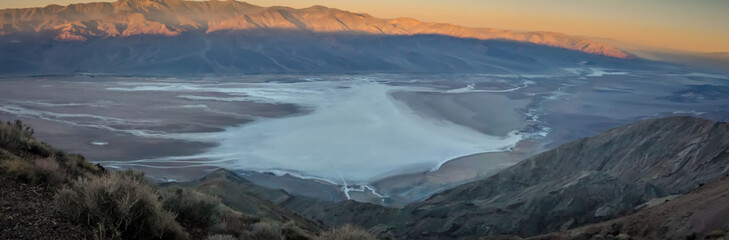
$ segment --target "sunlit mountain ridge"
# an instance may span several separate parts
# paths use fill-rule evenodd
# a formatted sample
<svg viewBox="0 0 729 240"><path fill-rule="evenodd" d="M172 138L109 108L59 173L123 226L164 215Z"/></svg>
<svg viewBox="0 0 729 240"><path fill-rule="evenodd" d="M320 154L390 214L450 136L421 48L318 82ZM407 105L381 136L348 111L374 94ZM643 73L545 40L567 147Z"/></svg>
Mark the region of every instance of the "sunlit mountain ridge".
<svg viewBox="0 0 729 240"><path fill-rule="evenodd" d="M357 13L319 6L300 9L284 7L262 7L236 1L208 1L204 2L175 0L120 0L112 3L105 2L74 4L67 6L51 5L41 8L11 9L0 10L0 36L5 36L24 33L49 33L57 41L86 41L93 38L114 38L141 35L152 35L173 37L188 32L201 32L209 34L217 32L253 30L293 30L324 33L349 33L385 35L410 35L431 34L484 40L493 39L503 39L562 48L593 54L619 58L630 58L630 54L609 45L584 38L551 32L520 32L483 28L469 28L452 24L424 22L409 18L379 19L367 14Z"/></svg>

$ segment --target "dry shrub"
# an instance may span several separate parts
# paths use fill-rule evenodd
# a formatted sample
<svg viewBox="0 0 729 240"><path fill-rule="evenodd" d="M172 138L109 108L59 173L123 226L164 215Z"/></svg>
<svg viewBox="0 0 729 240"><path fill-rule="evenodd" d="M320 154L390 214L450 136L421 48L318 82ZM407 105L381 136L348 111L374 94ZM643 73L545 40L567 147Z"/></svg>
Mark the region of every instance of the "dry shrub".
<svg viewBox="0 0 729 240"><path fill-rule="evenodd" d="M177 217L178 221L207 227L211 224L214 217L221 202L219 198L193 190L179 187L170 187L162 191L164 201L163 204L164 208L173 212L177 213Z"/></svg>
<svg viewBox="0 0 729 240"><path fill-rule="evenodd" d="M67 180L66 174L60 166L53 156L48 158L39 158L33 161L29 161L18 158L13 158L0 162L0 167L5 170L6 174L12 178L36 185L40 185L43 184L55 187L55 186L59 186Z"/></svg>
<svg viewBox="0 0 729 240"><path fill-rule="evenodd" d="M18 180L22 180L31 182L34 176L33 169L33 165L26 161L18 158L13 158L1 161L0 162L0 167L12 178Z"/></svg>
<svg viewBox="0 0 729 240"><path fill-rule="evenodd" d="M99 168L86 160L84 156L77 154L67 154L64 156L65 162L66 170L70 176L80 177L90 177L99 172Z"/></svg>
<svg viewBox="0 0 729 240"><path fill-rule="evenodd" d="M282 228L279 222L257 222L251 226L250 231L244 234L240 239L261 240L285 240L285 239L282 233Z"/></svg>
<svg viewBox="0 0 729 240"><path fill-rule="evenodd" d="M339 228L331 230L322 234L319 238L319 240L377 240L373 235L362 229L353 226L349 224Z"/></svg>
<svg viewBox="0 0 729 240"><path fill-rule="evenodd" d="M212 235L207 238L207 240L238 240L237 238L231 235L227 235L217 234L216 235Z"/></svg>
<svg viewBox="0 0 729 240"><path fill-rule="evenodd" d="M163 209L154 187L144 180L144 175L130 171L126 171L108 174L100 177L80 178L69 186L59 191L56 197L56 203L57 209L76 220L96 227L105 235L113 238L136 239L187 239L187 234L183 232L182 227L174 220L176 215Z"/></svg>
<svg viewBox="0 0 729 240"><path fill-rule="evenodd" d="M0 161L8 160L3 165L6 170L11 177L37 185L46 184L54 187L59 186L63 183L68 182L75 177L80 176L86 177L101 174L98 168L87 161L80 155L66 154L62 151L57 151L45 143L37 141L33 136L34 132L33 129L19 121L13 122L0 122Z"/></svg>
<svg viewBox="0 0 729 240"><path fill-rule="evenodd" d="M53 186L62 184L66 180L66 176L53 156L49 158L40 158L35 160L33 169L34 173L33 182L35 184L45 184Z"/></svg>
<svg viewBox="0 0 729 240"><path fill-rule="evenodd" d="M14 122L6 122L4 123L0 122L0 148L4 148L17 154L24 152L27 152L44 157L49 157L53 155L54 151L50 146L42 142L37 141L33 136L34 132L32 128L24 124L19 119Z"/></svg>
<svg viewBox="0 0 729 240"><path fill-rule="evenodd" d="M0 161L5 160L16 158L21 158L16 155L2 148L0 148Z"/></svg>
<svg viewBox="0 0 729 240"><path fill-rule="evenodd" d="M224 205L222 205L218 208L218 212L215 218L214 223L209 229L210 233L223 234L229 234L235 236L240 236L244 234L248 229L250 225L259 221L242 213L236 211Z"/></svg>
<svg viewBox="0 0 729 240"><path fill-rule="evenodd" d="M294 221L289 221L283 225L282 232L283 237L287 240L306 240L313 239L314 237L307 233L299 227L298 227Z"/></svg>

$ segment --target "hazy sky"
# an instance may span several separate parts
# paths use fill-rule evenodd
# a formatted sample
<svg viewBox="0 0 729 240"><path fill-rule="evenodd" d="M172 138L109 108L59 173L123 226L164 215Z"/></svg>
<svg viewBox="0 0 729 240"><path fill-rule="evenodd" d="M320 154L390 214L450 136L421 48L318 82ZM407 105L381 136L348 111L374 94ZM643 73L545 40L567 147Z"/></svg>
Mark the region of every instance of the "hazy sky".
<svg viewBox="0 0 729 240"><path fill-rule="evenodd" d="M553 31L571 34L614 39L632 44L691 51L712 52L729 52L729 0L582 0L404 0L248 0L249 3L263 6L280 5L300 8L315 5L322 5L357 12L364 12L380 18L411 17L426 21L453 23L473 27L487 27L503 29ZM93 0L0 0L0 8L38 7L53 3L64 5L71 3L88 2Z"/></svg>

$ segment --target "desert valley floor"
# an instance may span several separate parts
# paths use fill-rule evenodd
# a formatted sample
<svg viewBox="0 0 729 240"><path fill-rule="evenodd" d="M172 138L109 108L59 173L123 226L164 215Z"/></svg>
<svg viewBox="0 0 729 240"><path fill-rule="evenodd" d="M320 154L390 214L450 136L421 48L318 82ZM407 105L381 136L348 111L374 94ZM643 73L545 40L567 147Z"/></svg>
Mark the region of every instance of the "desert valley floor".
<svg viewBox="0 0 729 240"><path fill-rule="evenodd" d="M20 119L34 127L39 138L59 148L82 153L90 160L110 168L143 170L160 181L178 181L194 179L219 167L234 170L265 186L283 188L298 194L335 199L352 198L365 201L401 204L417 201L449 186L484 178L525 158L563 143L642 119L676 115L692 115L719 121L729 121L729 84L726 76L684 71L664 71L616 70L585 66L536 75L480 74L242 75L238 76L181 78L135 77L83 74L64 76L46 76L0 79L0 119Z"/></svg>

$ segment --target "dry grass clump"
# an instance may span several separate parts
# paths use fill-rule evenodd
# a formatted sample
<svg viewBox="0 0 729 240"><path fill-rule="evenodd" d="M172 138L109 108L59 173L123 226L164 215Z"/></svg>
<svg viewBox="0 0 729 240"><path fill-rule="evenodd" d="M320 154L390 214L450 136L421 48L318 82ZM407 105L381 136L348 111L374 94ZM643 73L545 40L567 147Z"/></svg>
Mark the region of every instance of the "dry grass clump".
<svg viewBox="0 0 729 240"><path fill-rule="evenodd" d="M728 236L729 238L729 233L726 232L722 230L716 230L712 231L705 236L704 239L727 239Z"/></svg>
<svg viewBox="0 0 729 240"><path fill-rule="evenodd" d="M161 192L164 200L163 205L164 208L173 212L177 213L177 220L186 223L198 226L202 226L206 227L212 224L213 219L217 213L218 207L222 202L219 198L193 190L179 187L170 187Z"/></svg>
<svg viewBox="0 0 729 240"><path fill-rule="evenodd" d="M57 209L78 221L97 227L99 232L111 238L136 239L187 239L187 234L183 232L182 228L175 220L175 215L163 209L155 188L146 181L143 173L135 173L131 171L124 171L104 175L100 177L80 178L69 186L57 192L56 201Z"/></svg>
<svg viewBox="0 0 729 240"><path fill-rule="evenodd" d="M37 141L33 136L34 130L28 126L23 124L19 119L14 122L10 122L0 123L0 147L12 152L20 156L25 153L29 153L43 157L49 157L54 154L54 150L48 145L42 142Z"/></svg>
<svg viewBox="0 0 729 240"><path fill-rule="evenodd" d="M94 172L95 173L101 172L98 166L91 163L85 159L85 157L79 154L68 154L64 155L66 172L71 176L80 177L90 177L95 176Z"/></svg>
<svg viewBox="0 0 729 240"><path fill-rule="evenodd" d="M222 204L218 209L218 211L213 221L213 225L209 229L210 233L232 235L237 237L242 235L249 227L252 224L260 220L252 218L245 214L236 211Z"/></svg>
<svg viewBox="0 0 729 240"><path fill-rule="evenodd" d="M28 182L32 181L34 175L33 170L33 165L27 161L17 158L5 159L7 160L0 161L0 168L5 171L6 174L12 178L18 180L28 181Z"/></svg>
<svg viewBox="0 0 729 240"><path fill-rule="evenodd" d="M34 176L31 183L38 184L46 183L49 185L59 185L67 179L67 175L65 173L60 167L54 156L49 158L40 158L35 160L34 163L33 172Z"/></svg>
<svg viewBox="0 0 729 240"><path fill-rule="evenodd" d="M231 236L243 240L305 240L315 238L299 228L294 222L290 222L283 224L277 221L271 220L261 220L233 210L224 205L220 205L219 210L214 220L214 224L208 229L211 234Z"/></svg>
<svg viewBox="0 0 729 240"><path fill-rule="evenodd" d="M249 231L241 233L240 239L263 240L306 240L314 238L305 233L292 222L289 222L285 224L275 221L261 221L250 225Z"/></svg>
<svg viewBox="0 0 729 240"><path fill-rule="evenodd" d="M85 160L82 155L72 154L66 154L62 151L58 151L46 144L38 141L33 136L34 132L33 129L23 124L20 120L13 122L0 122L0 168L8 175L12 178L36 185L45 185L54 188L69 182L76 177L81 176L86 177L100 175L103 171L96 166Z"/></svg>
<svg viewBox="0 0 729 240"><path fill-rule="evenodd" d="M250 231L246 233L245 237L242 237L242 239L261 240L285 240L285 239L282 233L282 229L280 223L276 222L259 222L254 224L250 227Z"/></svg>
<svg viewBox="0 0 729 240"><path fill-rule="evenodd" d="M67 180L67 175L56 160L55 157L43 158L39 158L32 161L25 160L15 157L0 161L0 168L6 172L4 173L16 180L21 180L36 185L44 184L50 186L59 186Z"/></svg>
<svg viewBox="0 0 729 240"><path fill-rule="evenodd" d="M291 221L284 224L281 232L284 238L288 240L303 240L314 239L314 236L310 235L296 225L296 223L292 221Z"/></svg>
<svg viewBox="0 0 729 240"><path fill-rule="evenodd" d="M377 240L373 235L362 229L353 226L349 224L339 228L331 230L322 234L318 239L321 240Z"/></svg>
<svg viewBox="0 0 729 240"><path fill-rule="evenodd" d="M239 239L231 235L215 234L217 235L212 235L207 238L207 240L237 240Z"/></svg>

